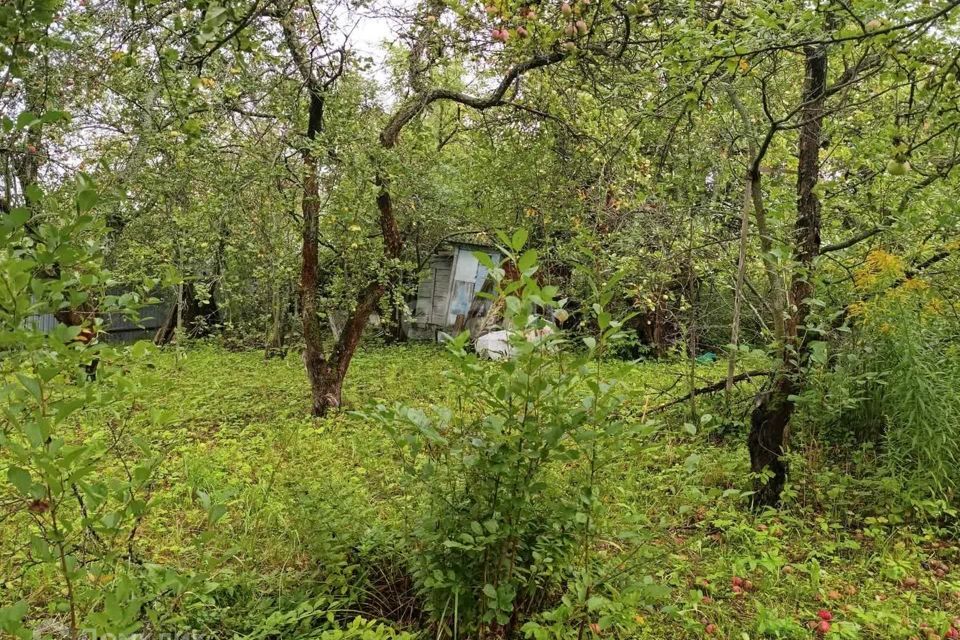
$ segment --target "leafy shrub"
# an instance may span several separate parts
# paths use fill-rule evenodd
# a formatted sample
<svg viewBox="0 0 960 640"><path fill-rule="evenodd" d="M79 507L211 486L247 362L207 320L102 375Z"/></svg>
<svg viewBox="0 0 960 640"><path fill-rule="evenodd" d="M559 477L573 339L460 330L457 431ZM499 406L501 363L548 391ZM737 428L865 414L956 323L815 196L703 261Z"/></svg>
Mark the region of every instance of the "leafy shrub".
<svg viewBox="0 0 960 640"><path fill-rule="evenodd" d="M202 592L204 576L192 577L145 561L138 537L153 500L156 468L164 457L147 438L129 432L127 419L140 398L140 381L129 378L125 367L147 361L153 352L149 343L120 346L99 339L106 315L122 315L134 320L143 293L106 294L114 283L102 256L106 229L91 210L97 199L95 185L84 175L76 181L76 194L47 194L30 184L28 206L14 207L0 219L0 404L0 500L5 506L5 525L17 535L2 539L0 574L18 577L7 581L0 605L0 629L10 637L76 637L93 634L129 634L168 622L171 613L156 606L160 595L182 598L187 593ZM170 414L151 410L147 422L154 428L167 424ZM209 526L215 522L221 505L205 504ZM38 318L52 315L63 321L45 331ZM145 280L144 292L156 284Z"/></svg>
<svg viewBox="0 0 960 640"><path fill-rule="evenodd" d="M72 637L80 627L128 633L138 628L141 608L156 595L140 588L146 583L133 575L140 566L134 538L148 506L152 471L159 458L146 441L127 437L118 419L123 405L136 399L136 387L113 363L122 356L131 361L145 356L149 350L142 345L120 349L79 335L96 335L100 321L93 312L84 312L85 326L60 324L48 331L40 330L36 316L96 307L100 313L134 313L138 295L104 296L110 275L103 269L99 243L76 240L101 237L102 228L88 212L94 201L92 184L81 179L74 213L62 214L54 223L36 219L28 228L27 222L45 205L43 192L32 186L32 207L16 207L0 221L0 279L4 284L0 301L0 378L5 382L0 389L0 467L4 481L0 494L20 532L19 540L4 553L5 575L20 575L26 587L34 580L57 582L63 589L49 596L52 609L67 620ZM30 637L22 622L31 610L22 600L3 610L4 629L12 635ZM101 410L103 422L81 438L73 431L84 410ZM96 382L90 380L96 364Z"/></svg>
<svg viewBox="0 0 960 640"><path fill-rule="evenodd" d="M605 449L614 438L625 434L625 428L613 415L620 402L615 385L602 377L599 357L605 346L619 337L621 324L610 317L601 304L612 294L605 293L591 309L601 333L584 339L586 349L577 355L566 355L567 338L547 316L564 317L563 305L554 286L538 284L535 250L522 252L526 234L520 232L511 239L504 238L506 260L514 262L521 277L507 281L503 267L487 264L505 304L505 325L511 328L512 360L486 364L467 351L468 334L461 335L447 345L456 367L452 377L459 395L453 407L435 407L428 411L401 406L380 406L371 414L395 440L403 465L424 496L421 519L412 536L411 564L414 576L435 619L452 627L454 634L486 626L503 626L508 634L521 616L556 601L561 587L578 563L589 555L594 511L600 499L594 481Z"/></svg>

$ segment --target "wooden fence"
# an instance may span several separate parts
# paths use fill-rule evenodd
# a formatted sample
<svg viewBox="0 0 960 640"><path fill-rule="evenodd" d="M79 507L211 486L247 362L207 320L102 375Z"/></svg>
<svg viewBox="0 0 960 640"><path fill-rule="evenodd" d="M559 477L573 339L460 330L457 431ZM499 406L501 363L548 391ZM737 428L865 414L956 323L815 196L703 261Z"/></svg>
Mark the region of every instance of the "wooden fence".
<svg viewBox="0 0 960 640"><path fill-rule="evenodd" d="M102 320L107 331L106 340L120 342L132 342L143 339L152 339L157 330L161 327L169 312L170 306L167 302L161 302L142 306L139 311L139 317L138 321L132 321L121 314L105 314ZM53 329L59 321L51 314L29 316L26 321L28 325L43 332L47 332Z"/></svg>

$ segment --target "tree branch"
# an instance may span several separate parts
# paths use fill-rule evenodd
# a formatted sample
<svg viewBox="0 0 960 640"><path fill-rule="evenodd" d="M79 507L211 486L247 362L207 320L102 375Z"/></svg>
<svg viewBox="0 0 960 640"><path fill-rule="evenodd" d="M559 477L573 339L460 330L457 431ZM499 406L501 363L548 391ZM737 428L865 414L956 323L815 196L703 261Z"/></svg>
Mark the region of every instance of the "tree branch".
<svg viewBox="0 0 960 640"><path fill-rule="evenodd" d="M381 145L388 149L396 146L402 128L431 104L441 100L449 100L478 110L482 110L500 105L511 84L525 72L560 62L566 57L563 53L552 52L533 57L510 68L502 78L497 87L485 96L474 96L444 88L436 88L413 96L402 104L390 119L380 134Z"/></svg>
<svg viewBox="0 0 960 640"><path fill-rule="evenodd" d="M725 379L712 384L697 388L686 394L680 397L655 407L647 411L645 415L650 415L659 413L671 407L689 400L691 396L714 393L724 390L727 384L727 380ZM732 383L741 382L755 377L771 375L771 371L761 370L752 370L737 375L732 378Z"/></svg>

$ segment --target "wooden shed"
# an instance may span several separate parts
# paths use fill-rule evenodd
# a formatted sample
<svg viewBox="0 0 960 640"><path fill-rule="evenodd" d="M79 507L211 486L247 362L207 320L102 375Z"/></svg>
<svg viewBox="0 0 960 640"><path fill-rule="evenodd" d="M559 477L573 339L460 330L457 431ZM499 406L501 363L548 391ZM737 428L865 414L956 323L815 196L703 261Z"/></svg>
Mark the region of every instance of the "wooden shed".
<svg viewBox="0 0 960 640"><path fill-rule="evenodd" d="M475 252L485 252L495 264L501 259L499 251L493 247L467 242L450 242L432 256L429 265L419 286L412 320L407 329L407 334L411 339L438 340L441 332L450 335L455 335L465 329L475 332L489 308L489 302L476 297L487 279L488 269L476 258Z"/></svg>

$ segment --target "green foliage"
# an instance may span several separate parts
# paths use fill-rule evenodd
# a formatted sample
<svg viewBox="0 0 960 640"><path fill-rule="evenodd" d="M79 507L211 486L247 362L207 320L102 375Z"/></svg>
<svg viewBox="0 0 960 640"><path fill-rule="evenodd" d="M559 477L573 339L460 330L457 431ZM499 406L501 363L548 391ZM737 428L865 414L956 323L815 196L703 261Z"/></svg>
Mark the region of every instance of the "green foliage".
<svg viewBox="0 0 960 640"><path fill-rule="evenodd" d="M588 554L593 533L592 514L600 498L595 482L596 452L641 430L621 423L613 414L621 402L616 386L602 375L597 359L605 344L615 339L621 328L598 302L592 309L601 333L584 339L586 349L576 355L566 353L567 338L549 318L565 312L555 287L537 284L537 252L523 249L528 235L522 229L510 238L503 236L505 261L514 266L519 278L507 279L505 267L487 264L496 284L496 296L503 299L512 355L505 363L488 366L467 350L469 335L465 333L448 343L457 370L452 380L459 395L454 405L430 409L381 405L369 416L380 422L398 445L401 462L427 498L422 518L413 535L413 574L426 596L429 610L438 622L466 633L480 625L506 625L544 605L573 573L578 549ZM569 475L571 482L560 481L564 473Z"/></svg>
<svg viewBox="0 0 960 640"><path fill-rule="evenodd" d="M102 231L88 213L93 186L82 180L76 196L76 213L66 211L54 222L44 222L38 208L51 206L35 188L30 208L15 208L0 221L0 321L3 357L0 361L0 406L0 459L4 480L2 495L22 535L22 544L4 565L28 584L38 579L54 579L64 587L49 603L54 610L69 613L69 624L74 633L80 624L99 630L128 633L139 627L140 608L154 598L154 592L146 591L129 564L137 559L135 534L148 508L152 471L160 458L145 438L132 438L109 422L95 431L78 438L74 428L78 414L96 408L110 415L135 402L138 387L113 364L121 359L133 363L151 350L141 345L119 350L96 340L101 318L76 310L95 307L102 313L134 315L139 296L134 293L118 296L104 294L111 277L103 268L98 239ZM58 324L47 333L38 328L40 314L81 313L85 324ZM7 631L21 635L25 631L14 622L26 609L8 610ZM97 381L92 383L91 371L96 371Z"/></svg>
<svg viewBox="0 0 960 640"><path fill-rule="evenodd" d="M4 526L16 535L4 536L3 570L5 591L0 621L4 632L18 638L57 632L75 638L83 628L88 633L130 634L158 621L155 610L147 611L162 593L182 594L196 586L191 580L143 561L137 535L150 509L156 469L163 458L147 433L132 435L122 426L123 416L138 404L140 381L128 378L126 367L146 362L154 351L150 343L116 346L104 340L104 321L111 316L137 320L137 307L146 299L136 282L122 295L109 293L118 284L103 264L106 229L94 210L99 191L90 176L80 174L58 191L48 194L35 183L24 185L25 205L8 209L0 219L0 330L0 498L5 506ZM22 113L13 131L66 120L64 113L50 110L39 117ZM154 429L169 423L169 416L155 411L147 418ZM84 422L95 412L102 419L92 424ZM54 317L57 323L47 330L42 327Z"/></svg>
<svg viewBox="0 0 960 640"><path fill-rule="evenodd" d="M136 404L116 412L80 411L76 434L95 434L108 419L133 437L147 437L162 454L148 512L137 535L137 550L149 571L140 575L142 591L165 592L144 609L150 629L191 629L217 638L251 634L272 615L293 612L303 603L333 602L335 623L329 622L323 604L300 625L284 626L275 633L312 635L348 625L355 615L412 631L424 630L426 617L413 616L425 603L413 594L405 569L417 565L419 549L412 546L429 503L428 486L413 481L381 425L346 412L316 421L304 416L310 395L297 358L264 362L261 352L229 352L211 345L161 353L128 367L127 376L142 382ZM717 637L758 636L761 614L806 626L822 607L833 611L835 627L855 621L861 638L907 640L923 622L939 625L960 614L953 519L923 523L897 503L903 498L897 481L870 474L876 457L857 456L841 468L824 459L792 462L792 498L781 511L755 515L747 510L749 486L746 450L734 436L721 438L712 420L689 432L684 415L666 414L655 436L618 438L600 457L587 565L576 552L566 580L528 621L527 632L572 640L585 621L584 637L595 623L603 635L650 639L702 636L705 619L719 626ZM449 357L434 346L362 348L344 393L345 402L363 408L367 397L389 406L401 401L407 407L457 406L459 372L448 378ZM602 363L603 371L619 381L622 419L635 422L644 413L644 394L680 397L686 363ZM588 468L583 459L577 464L561 463L547 470L545 496L552 504L578 502ZM0 604L41 603L57 581L48 572L35 572ZM4 554L20 539L10 518L0 525ZM756 590L737 597L728 586L733 574L752 580ZM201 493L227 509L213 527ZM37 604L28 609L30 627L55 616ZM721 381L724 365L698 367L698 376ZM941 578L929 562L935 558L953 569ZM901 586L908 576L919 580L915 589ZM154 424L153 413L169 416Z"/></svg>
<svg viewBox="0 0 960 640"><path fill-rule="evenodd" d="M195 630L214 637L407 638L398 626L431 635L526 635L533 638L808 637L819 607L834 611L829 637L900 638L949 634L958 610L956 523L960 413L956 270L958 109L957 8L951 2L629 1L402 3L383 24L393 31L385 68L374 68L358 37L377 8L363 3L324 8L320 2L16 0L0 4L0 524L0 634L14 636ZM353 309L362 292L383 290L380 317L396 323L434 251L450 238L484 240L504 224L530 228L500 242L520 279L491 264L516 357L499 365L478 361L462 335L446 346L456 368L447 380L431 346L361 350L345 386L347 406L384 405L376 411L308 419L302 364L184 343L161 355L144 343L123 349L102 339L111 317L131 317L158 283L219 304L226 345L297 350L297 279L303 255L317 250L319 315ZM723 366L700 361L704 351L722 352L730 335L740 225L747 182L756 196L746 228L741 350L765 369L782 362L800 389L788 483L779 512L750 513L747 454L738 444L750 407L744 393L692 397L674 412L662 404L723 378ZM825 59L827 96L818 129L816 228L797 229L797 147L805 127L802 55L820 48ZM317 179L316 246L304 246L304 183ZM323 95L323 127L308 141L306 84ZM401 256L385 256L383 235L395 226L404 240ZM818 260L799 261L803 236L823 239ZM401 115L403 133L385 146L381 130ZM41 333L33 321L45 313L62 317L58 327ZM783 292L813 284L809 299L784 302ZM801 335L784 350L783 319ZM737 593L726 586L736 576L757 586ZM615 361L653 355L657 364Z"/></svg>
<svg viewBox="0 0 960 640"><path fill-rule="evenodd" d="M275 637L281 637L302 640L314 638L322 640L413 640L414 636L408 633L399 632L384 624L356 617L343 627L336 624L337 615L343 608L343 604L324 597L314 599L302 602L290 611L278 611L270 614L251 632L242 636L242 640L263 640Z"/></svg>
<svg viewBox="0 0 960 640"><path fill-rule="evenodd" d="M834 365L819 376L810 397L820 408L812 417L830 422L826 434L833 442L850 443L874 442L879 448L881 472L902 481L904 495L919 500L925 495L949 498L955 494L960 478L957 464L960 458L960 394L954 381L960 370L960 360L954 340L957 325L955 319L943 313L942 301L928 290L928 285L919 279L883 293L858 307L854 337L843 344L830 363Z"/></svg>

